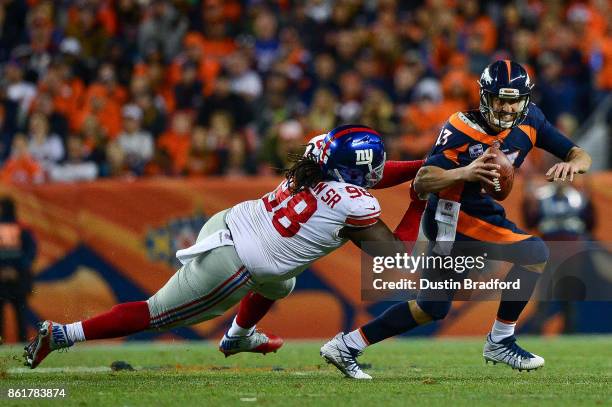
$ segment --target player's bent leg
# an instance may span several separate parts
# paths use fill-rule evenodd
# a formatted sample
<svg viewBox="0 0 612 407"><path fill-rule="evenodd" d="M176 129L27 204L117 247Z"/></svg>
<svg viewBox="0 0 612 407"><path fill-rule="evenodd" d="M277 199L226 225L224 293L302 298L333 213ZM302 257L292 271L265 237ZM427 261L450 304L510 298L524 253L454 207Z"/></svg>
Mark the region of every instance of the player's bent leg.
<svg viewBox="0 0 612 407"><path fill-rule="evenodd" d="M147 301L143 301L116 305L108 312L85 321L64 325L48 321L43 322L36 337L25 349L26 364L34 369L51 351L71 346L75 342L86 340L121 337L148 329L166 330L176 326L185 326L216 317L240 301L249 291L252 285L251 276L242 264L233 246L222 246L200 255L179 269L161 289ZM201 230L198 240L225 227L224 211L212 217Z"/></svg>
<svg viewBox="0 0 612 407"><path fill-rule="evenodd" d="M427 323L445 318L450 309L455 290L439 290L425 289L419 291L417 299L395 304L389 308L378 317L364 325L360 328L347 334L340 333L321 348L320 354L327 361L333 364L348 377L357 378L363 374L368 375L362 372L357 363L357 359L366 347L379 342L387 338L402 334ZM426 269L422 277L432 281L437 281L448 277L444 271L432 269Z"/></svg>
<svg viewBox="0 0 612 407"><path fill-rule="evenodd" d="M42 322L36 336L25 348L24 354L26 365L35 369L52 351L72 346L76 342L88 340L116 338L151 329L165 330L177 326L188 325L217 316L237 303L249 290L250 275L241 264L236 264L237 270L233 273L217 268L212 267L204 273L198 266L212 265L212 260L220 256L213 251L227 248L219 248L196 259L179 269L159 291L147 301L117 304L107 312L87 320L64 325L51 321ZM211 259L205 259L211 254Z"/></svg>
<svg viewBox="0 0 612 407"><path fill-rule="evenodd" d="M224 353L226 357L241 352L254 352L264 354L277 351L283 344L283 339L277 336L256 331L255 326L266 314L276 300L288 296L292 291L295 285L295 278L287 280L259 283L255 282L253 289L256 292L251 292L241 300L238 313L234 319L230 328L224 335L219 344L219 350Z"/></svg>
<svg viewBox="0 0 612 407"><path fill-rule="evenodd" d="M378 317L360 328L347 334L341 332L325 344L320 350L321 356L329 363L333 364L347 377L358 379L371 379L371 376L361 370L357 360L365 348L383 340L406 332L418 326L423 325L435 320L443 319L449 312L451 305L451 301L431 301L411 300L411 301L395 304Z"/></svg>
<svg viewBox="0 0 612 407"><path fill-rule="evenodd" d="M233 247L229 246L215 249L199 256L178 270L162 288L147 301L143 301L116 305L108 312L82 322L64 325L49 321L44 321L33 341L26 346L24 355L28 366L35 369L48 354L55 350L68 347L79 341L121 337L148 329L165 330L178 326L186 326L216 317L240 301L243 296L247 294L252 284L250 275L241 263Z"/></svg>
<svg viewBox="0 0 612 407"><path fill-rule="evenodd" d="M524 309L537 284L540 274L544 271L549 254L547 246L539 237L532 237L515 244L509 245L501 251L500 260L511 261L515 263L506 276L505 281L521 281L521 289L518 293L507 291L503 291L496 318L491 331L486 337L483 353L486 362L503 363L519 370L533 370L543 366L545 362L543 358L525 350L518 345L514 333L517 320Z"/></svg>

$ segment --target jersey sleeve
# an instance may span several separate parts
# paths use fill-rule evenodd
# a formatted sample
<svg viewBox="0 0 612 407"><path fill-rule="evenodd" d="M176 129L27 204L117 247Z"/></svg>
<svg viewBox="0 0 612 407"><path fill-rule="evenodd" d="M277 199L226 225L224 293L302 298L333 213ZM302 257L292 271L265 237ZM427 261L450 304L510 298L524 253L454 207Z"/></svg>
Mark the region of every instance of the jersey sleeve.
<svg viewBox="0 0 612 407"><path fill-rule="evenodd" d="M435 144L429 154L426 158L423 166L436 166L447 170L456 168L460 166L459 159L459 155L467 150L469 142L464 134L458 131L447 122L442 129Z"/></svg>
<svg viewBox="0 0 612 407"><path fill-rule="evenodd" d="M537 133L535 146L544 150L554 155L560 159L565 160L569 152L575 145L569 138L564 135L549 122L538 107L534 104L531 104L530 109L533 113Z"/></svg>
<svg viewBox="0 0 612 407"><path fill-rule="evenodd" d="M352 227L366 227L371 226L378 222L378 220L381 214L381 208L377 199L366 190L359 187L348 185L344 187L344 195L343 200L346 199L346 217L344 222L345 226Z"/></svg>

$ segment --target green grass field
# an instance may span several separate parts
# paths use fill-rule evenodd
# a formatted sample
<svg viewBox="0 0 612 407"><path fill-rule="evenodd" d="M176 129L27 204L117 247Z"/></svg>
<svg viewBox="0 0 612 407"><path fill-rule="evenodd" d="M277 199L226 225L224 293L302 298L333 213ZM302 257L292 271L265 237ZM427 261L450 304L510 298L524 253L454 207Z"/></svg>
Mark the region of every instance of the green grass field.
<svg viewBox="0 0 612 407"><path fill-rule="evenodd" d="M129 406L188 405L343 406L349 403L359 406L396 406L419 405L435 406L518 405L612 405L612 337L523 338L520 344L546 358L546 367L533 372L519 372L502 365L485 365L481 353L483 343L481 339L457 340L441 340L427 339L390 341L368 349L361 359L374 381L354 381L343 378L333 366L325 364L317 352L322 342L289 342L275 355L240 354L226 359L216 349L215 344L195 342L115 345L82 344L64 353L51 354L38 369L31 371L21 365L21 349L14 346L0 346L0 405L35 405L34 400L6 399L7 388L66 388L67 396L61 400L36 400L41 404L63 404L83 406ZM118 360L129 362L136 370L112 372L109 364Z"/></svg>

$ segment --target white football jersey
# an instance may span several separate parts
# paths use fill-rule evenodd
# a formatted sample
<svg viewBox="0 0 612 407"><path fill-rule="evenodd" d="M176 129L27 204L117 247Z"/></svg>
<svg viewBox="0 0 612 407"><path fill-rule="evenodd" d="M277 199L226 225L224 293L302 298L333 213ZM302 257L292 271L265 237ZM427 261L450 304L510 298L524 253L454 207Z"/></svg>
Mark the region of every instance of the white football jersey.
<svg viewBox="0 0 612 407"><path fill-rule="evenodd" d="M363 188L347 183L332 181L325 181L306 191L291 196L286 179L273 191L267 194L261 199L243 202L231 208L226 218L227 224L231 232L236 251L246 267L257 279L287 279L295 276L305 269L309 264L344 244L347 240L338 236L340 230L345 226L356 227L366 227L377 223L381 210L378 200Z"/></svg>

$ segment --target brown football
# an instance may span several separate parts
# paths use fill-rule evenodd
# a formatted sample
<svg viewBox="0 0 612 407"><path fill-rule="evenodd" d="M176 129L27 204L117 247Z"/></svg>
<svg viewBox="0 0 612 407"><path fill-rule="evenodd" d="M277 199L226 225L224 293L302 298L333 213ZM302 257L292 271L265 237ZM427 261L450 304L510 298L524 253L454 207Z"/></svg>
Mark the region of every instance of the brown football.
<svg viewBox="0 0 612 407"><path fill-rule="evenodd" d="M505 200L512 190L514 177L514 168L512 164L505 154L499 149L497 145L493 145L487 149L486 153L488 152L496 154L496 158L489 159L485 162L490 163L499 164L500 168L498 171L500 175L499 179L494 179L495 187L485 183L481 183L481 185L485 191L495 199L499 201Z"/></svg>

